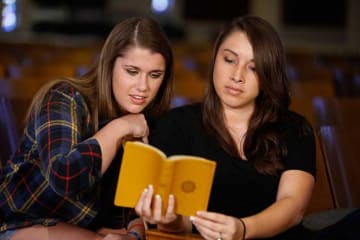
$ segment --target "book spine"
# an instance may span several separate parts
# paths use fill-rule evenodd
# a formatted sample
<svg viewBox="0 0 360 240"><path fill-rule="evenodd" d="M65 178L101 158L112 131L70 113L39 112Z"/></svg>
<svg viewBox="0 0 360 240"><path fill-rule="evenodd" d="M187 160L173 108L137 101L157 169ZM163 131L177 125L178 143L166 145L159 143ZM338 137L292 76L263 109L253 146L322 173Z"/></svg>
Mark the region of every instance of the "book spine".
<svg viewBox="0 0 360 240"><path fill-rule="evenodd" d="M170 191L172 184L172 183L174 164L170 161L164 160L162 166L160 173L158 185L158 189L155 189L156 194L159 194L162 200L162 203L163 213L165 213L168 203L169 194L173 194Z"/></svg>

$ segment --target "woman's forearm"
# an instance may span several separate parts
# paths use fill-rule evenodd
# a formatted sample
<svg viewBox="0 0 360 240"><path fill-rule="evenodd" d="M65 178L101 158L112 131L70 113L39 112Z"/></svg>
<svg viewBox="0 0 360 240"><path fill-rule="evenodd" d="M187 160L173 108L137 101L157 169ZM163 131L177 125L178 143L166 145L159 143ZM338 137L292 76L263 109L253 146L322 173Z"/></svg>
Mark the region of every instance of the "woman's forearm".
<svg viewBox="0 0 360 240"><path fill-rule="evenodd" d="M314 177L307 173L301 171L291 170L285 172L281 178L278 194L276 202L264 210L255 215L243 218L246 225L247 234L247 238L255 238L270 237L283 232L301 222L311 196L314 183Z"/></svg>
<svg viewBox="0 0 360 240"><path fill-rule="evenodd" d="M255 215L243 218L242 219L246 226L246 239L260 238L267 237L271 237L276 235L301 222L302 217L302 213L294 209L293 205L293 201L287 199L283 199L261 212Z"/></svg>
<svg viewBox="0 0 360 240"><path fill-rule="evenodd" d="M107 169L111 163L121 143L121 139L128 134L127 126L123 123L122 123L120 119L117 119L112 121L105 126L97 132L94 136L94 138L98 141L101 148L102 156L102 163L101 172L104 173Z"/></svg>

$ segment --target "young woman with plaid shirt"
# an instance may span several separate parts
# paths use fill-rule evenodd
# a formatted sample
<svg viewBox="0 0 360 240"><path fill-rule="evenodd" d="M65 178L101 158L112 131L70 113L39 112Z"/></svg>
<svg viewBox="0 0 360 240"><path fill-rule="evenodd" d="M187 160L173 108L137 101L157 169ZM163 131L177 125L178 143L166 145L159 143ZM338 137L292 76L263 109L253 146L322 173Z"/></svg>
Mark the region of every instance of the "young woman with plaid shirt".
<svg viewBox="0 0 360 240"><path fill-rule="evenodd" d="M147 142L150 121L155 119L169 107L172 91L173 57L169 42L160 25L150 18L128 18L114 27L105 42L96 65L84 77L58 79L44 86L34 98L28 114L26 127L19 148L2 170L0 190L0 239L74 239L78 240L83 239L144 239L144 225L132 209L119 209L114 206L111 191L107 190L115 175L107 173L117 165L121 159L122 142L129 139L137 139Z"/></svg>

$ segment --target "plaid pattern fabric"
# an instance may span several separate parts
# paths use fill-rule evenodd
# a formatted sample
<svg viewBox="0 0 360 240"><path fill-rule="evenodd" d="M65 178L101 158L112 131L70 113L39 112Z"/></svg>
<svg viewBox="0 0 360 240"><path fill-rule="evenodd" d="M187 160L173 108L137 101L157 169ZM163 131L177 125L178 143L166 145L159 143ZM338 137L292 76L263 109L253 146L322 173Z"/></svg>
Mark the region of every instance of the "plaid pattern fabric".
<svg viewBox="0 0 360 240"><path fill-rule="evenodd" d="M14 156L3 169L0 188L0 231L37 224L52 225L58 221L62 221L85 227L91 223L97 214L98 209L99 181L101 177L101 151L97 140L89 138L93 135L90 113L82 96L73 88L67 84L59 84L48 93L38 115L32 117L26 128L20 145Z"/></svg>

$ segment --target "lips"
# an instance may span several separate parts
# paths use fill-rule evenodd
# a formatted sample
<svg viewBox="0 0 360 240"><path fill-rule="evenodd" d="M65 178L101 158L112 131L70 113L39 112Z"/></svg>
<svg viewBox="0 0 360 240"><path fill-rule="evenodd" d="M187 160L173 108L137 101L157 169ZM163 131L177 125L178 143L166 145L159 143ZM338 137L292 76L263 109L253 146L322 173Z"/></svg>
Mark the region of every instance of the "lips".
<svg viewBox="0 0 360 240"><path fill-rule="evenodd" d="M225 86L225 89L228 94L233 95L238 95L244 92L243 91L242 89L230 86Z"/></svg>
<svg viewBox="0 0 360 240"><path fill-rule="evenodd" d="M141 105L145 103L146 103L147 96L146 98L146 96L134 95L129 95L130 99L133 104Z"/></svg>

